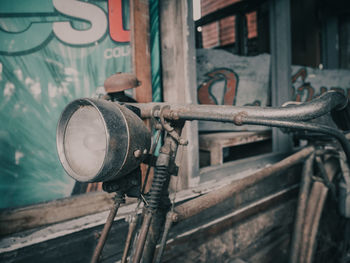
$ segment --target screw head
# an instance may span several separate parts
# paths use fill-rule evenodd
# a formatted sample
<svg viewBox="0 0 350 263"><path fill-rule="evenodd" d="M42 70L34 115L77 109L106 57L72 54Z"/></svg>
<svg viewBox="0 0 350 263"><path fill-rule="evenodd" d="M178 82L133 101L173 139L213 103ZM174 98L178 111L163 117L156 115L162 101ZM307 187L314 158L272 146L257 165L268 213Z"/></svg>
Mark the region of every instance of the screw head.
<svg viewBox="0 0 350 263"><path fill-rule="evenodd" d="M137 149L139 150L135 150L134 153L134 157L136 158L140 158L142 154L141 150Z"/></svg>

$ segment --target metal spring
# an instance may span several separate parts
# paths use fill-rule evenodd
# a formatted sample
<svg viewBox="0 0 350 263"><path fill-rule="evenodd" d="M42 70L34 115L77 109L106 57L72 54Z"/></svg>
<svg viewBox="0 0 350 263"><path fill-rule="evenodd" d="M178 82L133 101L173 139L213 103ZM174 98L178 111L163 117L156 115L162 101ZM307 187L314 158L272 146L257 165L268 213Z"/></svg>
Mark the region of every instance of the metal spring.
<svg viewBox="0 0 350 263"><path fill-rule="evenodd" d="M164 184L166 181L168 176L168 172L167 167L163 166L159 166L161 167L156 167L154 176L148 200L149 200L149 207L154 210L158 208L163 189Z"/></svg>

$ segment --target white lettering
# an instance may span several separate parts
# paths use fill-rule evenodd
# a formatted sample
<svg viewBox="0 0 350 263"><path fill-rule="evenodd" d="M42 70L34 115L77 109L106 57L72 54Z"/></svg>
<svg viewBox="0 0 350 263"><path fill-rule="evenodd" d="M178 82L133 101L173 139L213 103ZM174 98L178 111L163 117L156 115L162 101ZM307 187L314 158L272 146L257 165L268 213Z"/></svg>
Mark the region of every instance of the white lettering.
<svg viewBox="0 0 350 263"><path fill-rule="evenodd" d="M95 5L90 3L73 0L53 0L53 4L56 9L60 12L68 16L81 19L87 21L91 24L90 28L85 30L78 30L73 28L70 22L67 21L63 22L53 22L53 31L57 38L66 43L76 45L85 44L89 44L98 41L106 32L108 24L107 23L107 18L105 12L99 7Z"/></svg>
<svg viewBox="0 0 350 263"><path fill-rule="evenodd" d="M23 80L23 73L21 69L16 69L15 71L14 69L14 74L15 74L18 80Z"/></svg>
<svg viewBox="0 0 350 263"><path fill-rule="evenodd" d="M107 59L123 57L130 55L130 47L128 46L119 46L121 47L116 47L112 49L113 48L109 48L104 51L104 58Z"/></svg>
<svg viewBox="0 0 350 263"><path fill-rule="evenodd" d="M118 47L116 48L114 48L113 51L113 57L117 58L121 56L120 48Z"/></svg>
<svg viewBox="0 0 350 263"><path fill-rule="evenodd" d="M109 59L113 57L112 49L109 48L105 50L104 53L104 57L105 59Z"/></svg>

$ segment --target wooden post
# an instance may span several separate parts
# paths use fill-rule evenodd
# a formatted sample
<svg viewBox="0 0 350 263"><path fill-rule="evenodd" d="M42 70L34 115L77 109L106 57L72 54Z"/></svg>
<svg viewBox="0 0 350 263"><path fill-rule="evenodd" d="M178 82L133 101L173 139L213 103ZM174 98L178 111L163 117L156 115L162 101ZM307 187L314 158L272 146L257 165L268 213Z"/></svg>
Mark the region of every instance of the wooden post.
<svg viewBox="0 0 350 263"><path fill-rule="evenodd" d="M152 100L151 66L150 46L149 11L149 0L130 0L130 16L131 38L131 45L132 67L133 71L137 77L141 82L141 86L135 90L135 97L137 101L141 103L153 101Z"/></svg>
<svg viewBox="0 0 350 263"><path fill-rule="evenodd" d="M338 19L336 16L329 16L331 17L326 17L323 19L322 28L322 63L324 68L329 69L338 69L339 67L339 37L338 30L339 26Z"/></svg>
<svg viewBox="0 0 350 263"><path fill-rule="evenodd" d="M246 15L243 13L237 13L235 17L235 46L236 54L246 56L248 52L248 41L247 22Z"/></svg>
<svg viewBox="0 0 350 263"><path fill-rule="evenodd" d="M196 75L194 23L192 16L192 0L186 0L176 1L172 0L163 0L159 2L160 6L161 47L162 57L162 71L164 100L167 102L180 103L187 103L191 104L196 103ZM182 135L189 141L189 145L184 147L180 147L178 155L181 159L178 188L185 188L190 185L194 185L199 181L198 140L198 131L197 122L187 122Z"/></svg>
<svg viewBox="0 0 350 263"><path fill-rule="evenodd" d="M141 80L141 85L133 91L134 93L136 101L141 103L152 102L152 89L151 66L150 43L150 33L149 0L130 0L130 17L131 39L130 43L131 47L132 69L138 80ZM142 178L142 182L144 181L147 168L144 164L141 164ZM148 191L151 185L153 174L153 170L151 170L150 176L145 190ZM149 121L146 121L147 126L150 127Z"/></svg>
<svg viewBox="0 0 350 263"><path fill-rule="evenodd" d="M271 63L271 86L272 106L280 106L287 101L291 101L291 37L290 14L290 0L270 0L270 41ZM287 152L287 151L291 150L292 144L290 136L283 134L279 129L275 128L273 130L273 151Z"/></svg>

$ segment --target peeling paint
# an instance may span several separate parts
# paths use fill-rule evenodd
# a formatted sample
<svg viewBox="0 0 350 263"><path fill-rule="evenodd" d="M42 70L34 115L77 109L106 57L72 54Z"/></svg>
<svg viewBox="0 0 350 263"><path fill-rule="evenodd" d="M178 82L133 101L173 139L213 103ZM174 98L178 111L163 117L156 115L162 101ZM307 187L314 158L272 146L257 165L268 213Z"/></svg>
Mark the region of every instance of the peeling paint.
<svg viewBox="0 0 350 263"><path fill-rule="evenodd" d="M56 96L58 92L56 91L58 90L57 86L56 86L49 82L48 85L48 93L50 98L54 98Z"/></svg>
<svg viewBox="0 0 350 263"><path fill-rule="evenodd" d="M15 153L15 161L16 165L19 165L20 163L20 161L24 156L23 152L17 150Z"/></svg>
<svg viewBox="0 0 350 263"><path fill-rule="evenodd" d="M23 73L21 69L16 69L15 71L14 69L14 74L15 74L18 80L22 81L23 79Z"/></svg>
<svg viewBox="0 0 350 263"><path fill-rule="evenodd" d="M15 92L15 88L14 84L10 82L6 82L3 94L6 99L6 101L8 101L14 93Z"/></svg>
<svg viewBox="0 0 350 263"><path fill-rule="evenodd" d="M36 82L30 78L28 76L25 80L26 85L28 85L31 93L36 100L39 100L40 98L41 92L42 94L41 86L40 82Z"/></svg>

